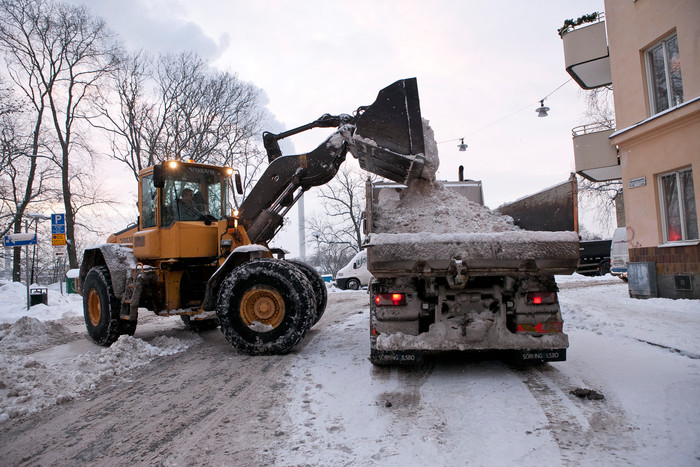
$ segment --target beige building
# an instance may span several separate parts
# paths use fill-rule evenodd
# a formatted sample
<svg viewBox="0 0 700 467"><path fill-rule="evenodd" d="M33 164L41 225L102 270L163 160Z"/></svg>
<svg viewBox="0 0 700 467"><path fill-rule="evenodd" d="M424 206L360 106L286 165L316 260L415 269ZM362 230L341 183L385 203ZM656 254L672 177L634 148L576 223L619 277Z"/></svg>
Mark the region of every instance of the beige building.
<svg viewBox="0 0 700 467"><path fill-rule="evenodd" d="M563 36L567 70L583 88L593 88L612 83L615 106L615 124L590 125L596 130L575 135L574 141L577 173L599 181L621 178L624 195L625 220L629 252L629 273L630 295L636 297L700 298L700 243L697 208L700 204L700 0L605 0L605 17L570 28Z"/></svg>

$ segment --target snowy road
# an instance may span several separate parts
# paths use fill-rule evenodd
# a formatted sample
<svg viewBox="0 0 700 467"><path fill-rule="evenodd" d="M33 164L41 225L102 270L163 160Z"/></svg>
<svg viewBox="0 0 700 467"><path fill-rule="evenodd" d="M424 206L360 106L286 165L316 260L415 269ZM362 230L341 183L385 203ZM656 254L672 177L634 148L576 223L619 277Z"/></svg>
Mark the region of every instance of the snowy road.
<svg viewBox="0 0 700 467"><path fill-rule="evenodd" d="M367 292L330 293L327 312L301 346L288 356L251 357L234 352L218 330L195 335L185 331L179 320L144 316L133 339L124 338L107 350L90 344L83 333L78 301L64 306L78 308L59 321L19 321L0 330L0 351L4 361L0 374L0 453L4 465L403 465L699 465L700 461L700 307L699 301L630 300L625 284L613 278L589 279L578 276L562 278L560 299L570 342L568 361L521 368L496 360L471 361L445 357L416 368L377 368L369 363ZM579 388L592 389L606 396L602 401L578 398L569 391Z"/></svg>

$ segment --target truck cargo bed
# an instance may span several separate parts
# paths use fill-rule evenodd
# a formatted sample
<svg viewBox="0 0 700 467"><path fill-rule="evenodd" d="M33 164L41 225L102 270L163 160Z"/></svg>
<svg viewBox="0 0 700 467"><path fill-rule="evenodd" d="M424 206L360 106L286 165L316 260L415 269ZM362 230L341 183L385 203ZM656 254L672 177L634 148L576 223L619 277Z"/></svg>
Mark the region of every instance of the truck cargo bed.
<svg viewBox="0 0 700 467"><path fill-rule="evenodd" d="M422 276L443 276L456 267L465 268L469 275L500 275L512 273L571 274L576 270L579 258L578 235L574 232L548 232L516 230L503 232L483 233L446 233L442 234L424 233L373 233L369 235L367 247L368 268L375 277Z"/></svg>

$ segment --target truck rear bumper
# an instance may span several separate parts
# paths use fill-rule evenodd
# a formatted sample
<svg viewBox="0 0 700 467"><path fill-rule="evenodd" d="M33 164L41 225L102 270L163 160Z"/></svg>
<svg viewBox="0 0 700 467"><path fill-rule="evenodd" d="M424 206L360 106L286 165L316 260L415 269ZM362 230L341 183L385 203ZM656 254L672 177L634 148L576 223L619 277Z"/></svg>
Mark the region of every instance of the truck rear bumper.
<svg viewBox="0 0 700 467"><path fill-rule="evenodd" d="M495 324L487 333L480 335L471 334L462 329L450 327L446 325L440 326L432 325L430 331L416 335L407 335L403 333L381 334L373 338L372 347L378 350L387 351L400 351L413 350L441 352L446 351L463 351L520 350L544 351L569 348L568 336L564 333L556 333L537 336L527 333L513 333Z"/></svg>
<svg viewBox="0 0 700 467"><path fill-rule="evenodd" d="M517 350L463 351L459 353L464 356L483 358L486 356L496 358L500 358L517 363L538 363L543 362L566 361L566 349L525 349ZM370 359L373 364L380 365L417 365L423 362L426 357L444 354L446 352L439 352L428 350L378 350L373 348L370 355ZM452 355L455 351L450 352Z"/></svg>

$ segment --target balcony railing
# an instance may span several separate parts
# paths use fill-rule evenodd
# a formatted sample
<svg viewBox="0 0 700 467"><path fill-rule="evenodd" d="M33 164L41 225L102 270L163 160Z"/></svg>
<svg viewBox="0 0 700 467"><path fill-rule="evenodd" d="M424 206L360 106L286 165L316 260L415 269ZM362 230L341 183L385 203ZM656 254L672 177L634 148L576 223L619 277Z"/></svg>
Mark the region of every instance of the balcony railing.
<svg viewBox="0 0 700 467"><path fill-rule="evenodd" d="M612 84L609 53L606 34L605 21L602 21L603 15L598 13L597 22L576 28L564 29L561 33L564 49L566 70L583 89L591 89Z"/></svg>
<svg viewBox="0 0 700 467"><path fill-rule="evenodd" d="M621 169L617 149L610 142L609 137L615 130L613 121L608 121L584 125L572 129L575 161L575 169L578 174L592 181L598 182L621 179Z"/></svg>

